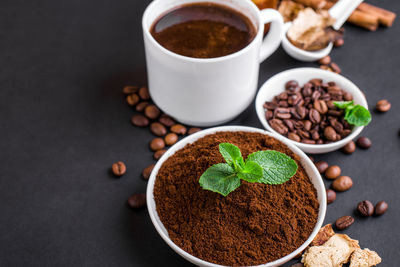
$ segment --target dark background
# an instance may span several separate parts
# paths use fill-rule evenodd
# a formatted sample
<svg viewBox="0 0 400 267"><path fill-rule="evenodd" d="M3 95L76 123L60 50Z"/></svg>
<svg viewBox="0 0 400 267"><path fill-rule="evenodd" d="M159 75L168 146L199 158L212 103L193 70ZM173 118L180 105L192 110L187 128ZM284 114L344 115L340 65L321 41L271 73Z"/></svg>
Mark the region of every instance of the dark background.
<svg viewBox="0 0 400 267"><path fill-rule="evenodd" d="M171 250L157 234L145 209L137 211L127 208L125 202L131 194L145 191L146 183L140 176L142 169L153 162L148 146L152 136L148 129L134 128L129 121L133 111L126 104L120 89L127 84L146 84L146 71L141 24L141 16L149 1L129 0L50 0L44 1L1 0L0 5L0 227L0 266L187 266L191 265ZM357 217L354 225L344 232L359 240L361 245L377 251L383 259L381 266L398 266L400 232L398 226L400 215L399 201L400 139L398 133L400 126L400 24L397 20L393 27L370 32L346 24L345 45L333 51L332 58L341 66L343 73L363 90L371 107L380 99L387 98L392 102L392 109L386 114L373 113L373 122L361 133L373 139L372 147L365 151L359 149L351 156L336 152L315 157L341 166L343 174L353 177L354 185L350 191L338 194L336 202L328 206L326 223L334 222L340 216L353 214L358 202L367 198L374 203L385 199L389 204L389 211L383 216L364 219ZM318 65L294 61L280 49L261 65L259 85L275 74L289 68ZM228 124L235 124L261 127L252 104L245 112ZM114 179L109 172L111 164L119 159L127 163L128 173L120 179ZM376 0L370 2L399 13L400 3L392 0Z"/></svg>

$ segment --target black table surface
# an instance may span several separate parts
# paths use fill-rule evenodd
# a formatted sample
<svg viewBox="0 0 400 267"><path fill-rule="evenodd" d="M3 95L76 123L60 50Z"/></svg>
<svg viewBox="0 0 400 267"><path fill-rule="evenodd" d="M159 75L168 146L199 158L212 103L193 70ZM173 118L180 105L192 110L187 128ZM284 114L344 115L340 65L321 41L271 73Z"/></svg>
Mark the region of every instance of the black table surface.
<svg viewBox="0 0 400 267"><path fill-rule="evenodd" d="M1 0L0 6L0 266L192 266L164 243L153 226L146 209L137 211L129 209L125 203L130 194L146 191L146 183L140 176L142 169L153 162L148 143L153 137L148 129L134 128L129 121L133 111L125 102L120 89L127 84L146 84L146 69L141 26L141 16L149 1L129 0L110 1L46 0L39 1ZM361 133L371 138L373 145L369 150L358 150L352 155L344 155L340 151L314 157L341 166L343 174L353 177L354 187L348 192L338 194L336 202L328 206L325 222L330 224L342 215L355 215L356 221L345 233L360 241L360 245L377 251L383 259L381 266L398 266L400 232L398 225L400 218L399 198L400 186L400 138L398 134L400 126L400 24L397 20L393 27L371 32L346 24L345 45L331 53L332 59L341 66L343 73L363 90L371 107L379 100L385 98L391 101L392 109L384 114L373 113L372 123ZM280 49L261 65L259 85L278 72L297 67L318 65L295 61ZM365 199L375 202L385 199L389 204L389 211L383 216L364 219L354 214L358 202ZM246 111L228 124L261 127L252 104ZM128 173L117 180L109 172L112 163L120 160L127 163ZM373 0L375 4L400 14L400 2L389 0Z"/></svg>

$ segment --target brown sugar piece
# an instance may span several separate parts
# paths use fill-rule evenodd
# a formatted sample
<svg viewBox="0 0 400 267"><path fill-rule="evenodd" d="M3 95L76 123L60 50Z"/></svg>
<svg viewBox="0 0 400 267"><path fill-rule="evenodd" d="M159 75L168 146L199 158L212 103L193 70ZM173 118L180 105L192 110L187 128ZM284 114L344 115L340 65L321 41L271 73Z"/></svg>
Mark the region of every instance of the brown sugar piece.
<svg viewBox="0 0 400 267"><path fill-rule="evenodd" d="M367 248L363 250L359 248L355 250L351 256L350 262L350 266L348 267L369 267L374 266L380 263L381 263L381 259L378 254L374 251L372 251Z"/></svg>
<svg viewBox="0 0 400 267"><path fill-rule="evenodd" d="M320 246L327 242L335 233L333 230L332 225L330 224L328 224L326 225L320 229L318 233L311 243L311 246Z"/></svg>
<svg viewBox="0 0 400 267"><path fill-rule="evenodd" d="M343 264L348 263L351 255L355 250L360 248L357 240L352 239L346 235L342 234L334 234L323 246L313 246L308 249L304 254L302 259L302 263L307 267L323 266L326 267L341 267Z"/></svg>
<svg viewBox="0 0 400 267"><path fill-rule="evenodd" d="M305 7L301 4L297 3L290 0L282 0L280 4L278 10L284 19L284 22L286 22L294 20L297 17L298 13Z"/></svg>
<svg viewBox="0 0 400 267"><path fill-rule="evenodd" d="M188 253L206 261L222 265L235 266L243 266L258 265L273 261L287 255L302 245L311 234L317 221L319 207L316 191L301 163L299 156L293 153L286 145L275 139L260 133L234 132L219 132L214 135L205 136L177 151L163 163L157 175L154 188L154 196L158 215L173 242ZM199 184L199 178L211 165L225 162L218 149L219 143L229 142L239 147L245 160L250 153L262 150L276 150L284 153L293 158L298 164L298 171L288 182L278 185L270 185L258 183L250 183L243 181L241 186L226 197L221 195L201 188Z"/></svg>

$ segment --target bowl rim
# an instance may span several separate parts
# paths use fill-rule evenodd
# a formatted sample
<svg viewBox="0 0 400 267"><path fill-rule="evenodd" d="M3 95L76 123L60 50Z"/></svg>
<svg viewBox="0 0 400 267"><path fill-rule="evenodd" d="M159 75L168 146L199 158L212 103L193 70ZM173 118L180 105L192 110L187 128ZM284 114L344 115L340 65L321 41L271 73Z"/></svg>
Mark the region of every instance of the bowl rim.
<svg viewBox="0 0 400 267"><path fill-rule="evenodd" d="M267 267L278 266L290 260L307 248L307 247L315 237L322 226L326 213L327 206L325 186L321 176L317 169L309 157L300 149L291 143L289 143L279 135L267 131L259 128L244 126L219 126L200 131L184 138L168 149L156 164L150 176L147 187L146 194L147 209L153 224L159 234L166 243L176 252L189 261L197 265L212 267L219 267L224 266L203 260L185 251L174 243L164 231L162 228L165 229L158 215L156 208L153 192L156 179L159 170L164 162L177 151L181 149L188 144L192 143L205 136L219 132L235 132L240 131L261 133L272 137L284 143L291 150L300 157L302 164L310 168L311 172L308 176L312 175L316 177L315 182L311 181L317 192L317 198L320 199L319 204L318 218L311 234L305 242L295 250L285 256L274 261L258 265L254 265L250 267Z"/></svg>
<svg viewBox="0 0 400 267"><path fill-rule="evenodd" d="M344 146L361 133L365 126L355 126L350 134L344 138L338 141L333 142L329 144L307 144L299 142L294 141L282 135L277 132L270 126L265 117L265 113L264 108L259 104L266 101L262 99L262 93L267 90L271 83L272 83L276 80L283 79L282 77L287 75L291 73L302 72L312 72L318 79L317 75L319 74L331 76L333 81L341 81L348 84L353 88L357 95L361 100L359 104L368 109L367 101L363 92L349 79L339 74L317 68L307 67L303 67L301 68L295 68L283 71L276 74L270 78L262 85L257 94L255 102L255 107L258 118L260 122L261 122L265 129L276 134L282 137L287 141L299 147L300 149L305 150L309 153L314 153L309 151L315 150L314 151L320 150L327 151L332 151ZM346 90L346 87L341 89ZM292 79L296 79L294 76Z"/></svg>

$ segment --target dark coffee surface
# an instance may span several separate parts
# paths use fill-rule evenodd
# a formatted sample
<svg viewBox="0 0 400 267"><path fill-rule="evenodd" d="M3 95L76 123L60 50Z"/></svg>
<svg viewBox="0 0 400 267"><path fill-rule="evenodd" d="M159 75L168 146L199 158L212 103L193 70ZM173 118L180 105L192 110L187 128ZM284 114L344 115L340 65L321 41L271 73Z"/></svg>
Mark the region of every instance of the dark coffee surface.
<svg viewBox="0 0 400 267"><path fill-rule="evenodd" d="M195 4L184 5L167 13L159 18L152 26L151 31L152 36L165 48L178 54L190 57L199 58L212 58L219 57L231 54L240 50L247 46L254 38L256 31L250 20L242 14L224 6L210 3L199 3Z"/></svg>
<svg viewBox="0 0 400 267"><path fill-rule="evenodd" d="M147 128L134 127L130 121L133 112L121 92L123 86L130 84L146 84L146 66L142 34L141 17L150 0L57 0L26 1L18 0L0 1L0 189L0 267L58 267L83 266L154 267L163 266L186 267L194 266L173 251L156 232L146 209L132 211L125 204L131 194L145 192L147 184L141 177L142 170L155 161L148 145L154 137ZM324 223L334 223L337 218L348 215L355 217L355 224L342 232L360 241L360 245L377 251L383 260L377 267L393 267L399 265L400 177L400 139L398 132L400 125L400 52L400 19L397 18L392 28L380 28L374 33L346 24L345 45L331 52L332 59L341 67L344 76L353 81L365 94L372 113L372 122L361 133L372 140L372 146L367 150L358 149L350 156L338 151L313 157L317 160L325 160L331 165L339 164L343 174L352 177L354 184L349 191L337 194L337 200L328 206ZM278 50L260 65L259 87L274 74L291 68L304 67L319 67L316 63L299 62L288 56L282 49ZM359 216L356 210L358 203L366 198L374 204L384 199L390 206L383 216L364 218ZM254 101L243 113L227 124L263 128L256 115ZM127 173L119 179L108 173L112 163L120 160L126 163ZM391 0L370 0L367 2L400 13L400 2ZM376 101L386 98L393 104L391 110L383 114L372 111ZM328 189L333 181L323 179ZM289 267L297 261L293 260L282 266Z"/></svg>

